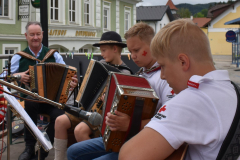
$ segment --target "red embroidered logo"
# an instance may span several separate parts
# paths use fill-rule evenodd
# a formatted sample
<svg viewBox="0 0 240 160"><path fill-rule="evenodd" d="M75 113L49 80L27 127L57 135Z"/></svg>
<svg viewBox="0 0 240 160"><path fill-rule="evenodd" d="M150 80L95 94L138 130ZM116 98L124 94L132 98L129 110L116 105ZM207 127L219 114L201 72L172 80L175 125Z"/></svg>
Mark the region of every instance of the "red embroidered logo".
<svg viewBox="0 0 240 160"><path fill-rule="evenodd" d="M173 91L172 89L171 94L174 95L174 90Z"/></svg>
<svg viewBox="0 0 240 160"><path fill-rule="evenodd" d="M158 113L160 113L166 111L166 105L162 106L164 107L161 107Z"/></svg>
<svg viewBox="0 0 240 160"><path fill-rule="evenodd" d="M187 85L194 88L198 89L199 87L199 83L191 82L193 81L188 81Z"/></svg>
<svg viewBox="0 0 240 160"><path fill-rule="evenodd" d="M164 106L160 108L158 112L154 117L160 119L160 120L164 118L166 118L166 116L160 113L166 111L166 105L164 105Z"/></svg>
<svg viewBox="0 0 240 160"><path fill-rule="evenodd" d="M141 55L146 56L147 54L147 52L145 50L144 53Z"/></svg>

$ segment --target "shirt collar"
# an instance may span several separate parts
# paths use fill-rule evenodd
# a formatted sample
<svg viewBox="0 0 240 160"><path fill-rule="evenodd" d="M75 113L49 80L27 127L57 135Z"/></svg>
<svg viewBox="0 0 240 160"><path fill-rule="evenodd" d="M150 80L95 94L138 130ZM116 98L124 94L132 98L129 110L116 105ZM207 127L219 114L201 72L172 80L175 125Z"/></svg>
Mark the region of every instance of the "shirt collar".
<svg viewBox="0 0 240 160"><path fill-rule="evenodd" d="M43 44L41 44L41 48L37 54L36 58L38 58L39 57L43 47ZM31 50L29 46L28 47L30 51L33 55L35 58L35 53Z"/></svg>
<svg viewBox="0 0 240 160"><path fill-rule="evenodd" d="M155 74L155 72L146 73L144 72L142 73L143 77L151 78L150 77ZM157 66L158 66L160 65L156 62L151 68ZM143 67L143 71L147 70L145 69L147 68ZM159 76L160 76L160 75L159 74Z"/></svg>
<svg viewBox="0 0 240 160"><path fill-rule="evenodd" d="M230 79L229 74L227 70L215 70L213 71L212 71L204 75L203 77L210 78L216 80L229 80L230 82Z"/></svg>
<svg viewBox="0 0 240 160"><path fill-rule="evenodd" d="M200 83L214 80L223 80L230 81L229 75L227 70L215 70L210 72L209 72L203 76L195 75L194 75L190 78L188 82L188 86L191 87L198 88Z"/></svg>
<svg viewBox="0 0 240 160"><path fill-rule="evenodd" d="M155 63L151 68L156 66L160 66L159 65L156 61ZM143 67L143 71L147 70L146 69L146 67Z"/></svg>

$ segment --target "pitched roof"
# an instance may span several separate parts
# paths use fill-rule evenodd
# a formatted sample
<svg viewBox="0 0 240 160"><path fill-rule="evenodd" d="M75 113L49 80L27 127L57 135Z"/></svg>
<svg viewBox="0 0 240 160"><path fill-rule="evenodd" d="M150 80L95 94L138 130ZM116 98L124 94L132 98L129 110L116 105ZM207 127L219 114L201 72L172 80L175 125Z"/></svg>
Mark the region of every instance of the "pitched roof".
<svg viewBox="0 0 240 160"><path fill-rule="evenodd" d="M168 0L167 4L165 4L169 6L171 10L178 10L176 6L173 4L172 0Z"/></svg>
<svg viewBox="0 0 240 160"><path fill-rule="evenodd" d="M196 25L197 23L197 26L201 27L205 27L211 20L211 18L207 18L203 17L205 18L193 18L193 21Z"/></svg>
<svg viewBox="0 0 240 160"><path fill-rule="evenodd" d="M161 21L165 13L167 13L168 16L170 21L173 21L174 19L174 18L169 7L170 6L141 6L136 8L138 9L136 10L137 14L137 21Z"/></svg>
<svg viewBox="0 0 240 160"><path fill-rule="evenodd" d="M234 8L235 5L240 2L240 0L236 0L234 3L230 4L223 4L217 5L213 7L208 11L208 15L207 17L210 18L211 18L211 19L210 23L211 22L214 20L228 9L232 7ZM210 17L209 17L209 13L210 13Z"/></svg>
<svg viewBox="0 0 240 160"><path fill-rule="evenodd" d="M217 16L216 13L214 16L214 12L216 12L218 10L224 10L224 11L231 5L229 4L220 4L216 5L212 7L208 10L207 17L210 18Z"/></svg>

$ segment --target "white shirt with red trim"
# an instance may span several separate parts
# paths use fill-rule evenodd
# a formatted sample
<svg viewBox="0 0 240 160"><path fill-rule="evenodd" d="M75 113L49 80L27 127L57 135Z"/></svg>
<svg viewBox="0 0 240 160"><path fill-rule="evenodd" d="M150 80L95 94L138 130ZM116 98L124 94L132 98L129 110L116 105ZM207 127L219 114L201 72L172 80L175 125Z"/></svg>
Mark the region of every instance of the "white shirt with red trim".
<svg viewBox="0 0 240 160"><path fill-rule="evenodd" d="M143 72L142 74L139 75L147 79L149 83L156 93L159 98L159 99L155 114L156 114L159 109L163 104L169 100L175 95L171 87L169 87L169 85L166 80L162 80L160 77L161 71L159 68L159 70L147 73ZM156 62L152 67L160 65ZM143 68L143 71L147 70L144 68Z"/></svg>
<svg viewBox="0 0 240 160"><path fill-rule="evenodd" d="M188 83L188 88L182 91L164 105L145 127L148 127L153 129L160 133L169 143L174 149L177 149L185 142L189 144L186 160L211 160L216 159L217 156L223 141L224 140L233 120L236 111L237 103L237 96L234 87L231 83L229 78L228 71L218 70L210 72L203 76L199 76L195 75L191 77Z"/></svg>

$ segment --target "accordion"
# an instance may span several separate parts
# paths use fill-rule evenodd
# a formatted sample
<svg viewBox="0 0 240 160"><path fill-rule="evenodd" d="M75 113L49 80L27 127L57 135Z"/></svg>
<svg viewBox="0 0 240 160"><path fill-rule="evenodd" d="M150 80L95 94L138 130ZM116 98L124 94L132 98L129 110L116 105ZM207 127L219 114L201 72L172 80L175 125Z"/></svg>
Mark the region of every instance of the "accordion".
<svg viewBox="0 0 240 160"><path fill-rule="evenodd" d="M40 63L33 66L29 66L29 73L31 81L30 83L30 87L31 91L37 90L38 94L41 96L49 99L59 103L66 103L68 98L68 95L70 87L70 83L72 79L72 77L76 74L77 70L77 69L71 66L61 64L57 63Z"/></svg>
<svg viewBox="0 0 240 160"><path fill-rule="evenodd" d="M110 71L115 72L121 72L116 68L111 66L92 59L89 64L87 69L82 83L77 96L76 101L76 102L80 104L83 109L87 111L97 112L101 114L102 110L103 102L101 101L101 97L104 92L106 89L108 77Z"/></svg>
<svg viewBox="0 0 240 160"><path fill-rule="evenodd" d="M119 151L124 142L128 140L135 135L141 130L141 121L145 119L150 119L153 117L156 107L158 103L158 98L156 94L149 84L149 83L145 78L137 76L129 75L125 75L121 73L111 73L109 76L110 81L106 92L105 99L103 114L104 120L103 118L101 132L103 136L103 141L106 151L120 152ZM115 110L119 111L128 115L131 117L129 130L125 132L121 131L111 131L105 122L106 113L110 112L114 115Z"/></svg>

